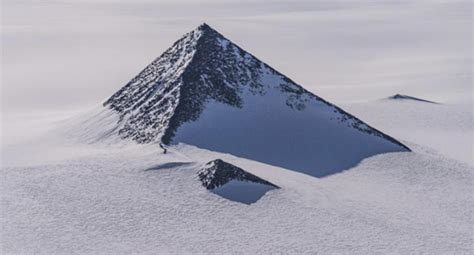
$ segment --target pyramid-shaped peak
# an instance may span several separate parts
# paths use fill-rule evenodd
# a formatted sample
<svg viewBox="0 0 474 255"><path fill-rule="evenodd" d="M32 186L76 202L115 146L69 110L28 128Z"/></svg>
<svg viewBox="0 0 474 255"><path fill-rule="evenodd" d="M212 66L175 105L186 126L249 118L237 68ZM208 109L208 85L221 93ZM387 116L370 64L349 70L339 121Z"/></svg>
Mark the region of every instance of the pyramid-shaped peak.
<svg viewBox="0 0 474 255"><path fill-rule="evenodd" d="M334 105L313 94L233 43L208 25L204 23L180 39L127 84L106 101L103 105L119 115L119 121L113 132L117 132L120 137L132 139L140 143L158 143L169 144L184 143L215 151L223 152L298 171L315 176L324 176L350 167L366 157L380 153L409 150L406 146L368 125Z"/></svg>
<svg viewBox="0 0 474 255"><path fill-rule="evenodd" d="M196 50L198 44L203 45L215 44L218 41L231 41L226 38L220 33L206 23L203 23L197 27L189 32L185 34L178 40L166 51L158 58L162 58L164 54L165 55L173 55L177 56L185 54L189 55L190 52L192 56ZM182 52L183 48L186 51Z"/></svg>

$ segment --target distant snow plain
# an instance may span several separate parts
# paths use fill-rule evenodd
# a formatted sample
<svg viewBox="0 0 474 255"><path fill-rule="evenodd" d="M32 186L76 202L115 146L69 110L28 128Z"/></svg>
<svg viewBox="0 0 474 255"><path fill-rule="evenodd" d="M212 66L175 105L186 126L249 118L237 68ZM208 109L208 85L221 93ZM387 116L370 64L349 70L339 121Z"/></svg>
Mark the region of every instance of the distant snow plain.
<svg viewBox="0 0 474 255"><path fill-rule="evenodd" d="M223 6L211 0L201 7L202 12L183 19L186 7L169 16L161 16L151 10L163 7L174 10L180 4L109 0L101 3L99 9L90 1L4 1L2 15L2 112L1 250L5 253L247 253L390 253L469 254L473 252L473 173L472 143L473 135L471 27L469 1L421 1L374 4L368 1L335 2L323 1L300 1L288 12L281 3L258 8L264 4L244 2L241 8L255 11L249 16L216 15L213 6ZM229 33L229 37L314 93L327 99L382 131L400 140L412 149L413 153L389 153L368 158L355 167L324 178L317 178L226 154L221 154L182 144L174 147L164 156L156 146L122 142L114 145L79 143L56 132L70 118L101 102L159 54L184 32L201 23L202 19ZM196 171L201 164L219 157L282 187L268 192L255 204L247 205L226 200L202 188L197 180ZM440 102L439 105L403 100L389 100L384 98L400 93ZM187 163L161 167L171 162ZM241 24L260 24L250 28ZM156 39L164 34L166 39Z"/></svg>

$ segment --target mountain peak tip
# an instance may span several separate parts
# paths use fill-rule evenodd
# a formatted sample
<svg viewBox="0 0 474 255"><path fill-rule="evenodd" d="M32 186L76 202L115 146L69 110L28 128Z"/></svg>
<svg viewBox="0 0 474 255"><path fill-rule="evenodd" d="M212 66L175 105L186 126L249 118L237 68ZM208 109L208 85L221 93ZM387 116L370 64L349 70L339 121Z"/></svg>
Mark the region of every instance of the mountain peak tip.
<svg viewBox="0 0 474 255"><path fill-rule="evenodd" d="M196 28L192 31L192 33L196 33L201 35L200 37L204 36L207 38L215 38L217 37L223 39L224 37L222 34L210 26L206 23L202 23Z"/></svg>
<svg viewBox="0 0 474 255"><path fill-rule="evenodd" d="M214 29L206 23L205 22L201 24L196 28L196 30L205 31L217 31Z"/></svg>

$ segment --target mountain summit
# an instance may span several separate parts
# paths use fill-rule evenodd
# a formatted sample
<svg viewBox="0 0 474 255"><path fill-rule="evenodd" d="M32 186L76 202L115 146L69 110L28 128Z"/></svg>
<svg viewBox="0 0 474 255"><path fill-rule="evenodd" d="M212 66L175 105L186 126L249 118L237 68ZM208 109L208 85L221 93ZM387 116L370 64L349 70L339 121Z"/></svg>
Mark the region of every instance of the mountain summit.
<svg viewBox="0 0 474 255"><path fill-rule="evenodd" d="M139 143L157 143L170 144L184 143L211 150L229 153L235 155L317 176L325 176L350 167L366 157L385 152L408 151L407 147L305 89L247 52L242 49L206 24L202 25L182 37L127 84L113 95L104 103L104 107L113 111L118 118L111 132L123 138L133 139Z"/></svg>

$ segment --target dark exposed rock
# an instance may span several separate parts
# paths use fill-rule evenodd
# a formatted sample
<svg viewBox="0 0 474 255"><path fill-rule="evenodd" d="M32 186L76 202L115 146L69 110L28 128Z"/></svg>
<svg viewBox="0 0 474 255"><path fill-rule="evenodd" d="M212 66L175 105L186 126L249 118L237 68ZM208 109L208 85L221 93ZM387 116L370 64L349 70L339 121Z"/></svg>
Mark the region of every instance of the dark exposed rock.
<svg viewBox="0 0 474 255"><path fill-rule="evenodd" d="M202 184L206 189L211 190L224 185L229 182L233 180L257 183L267 185L277 188L279 187L275 185L252 174L251 174L240 168L236 166L226 162L220 159L216 159L207 163L198 173L198 177Z"/></svg>
<svg viewBox="0 0 474 255"><path fill-rule="evenodd" d="M400 94L396 94L394 95L389 97L389 99L398 100L411 100L423 102L435 104L439 104L439 103L432 101L427 100L414 97Z"/></svg>

